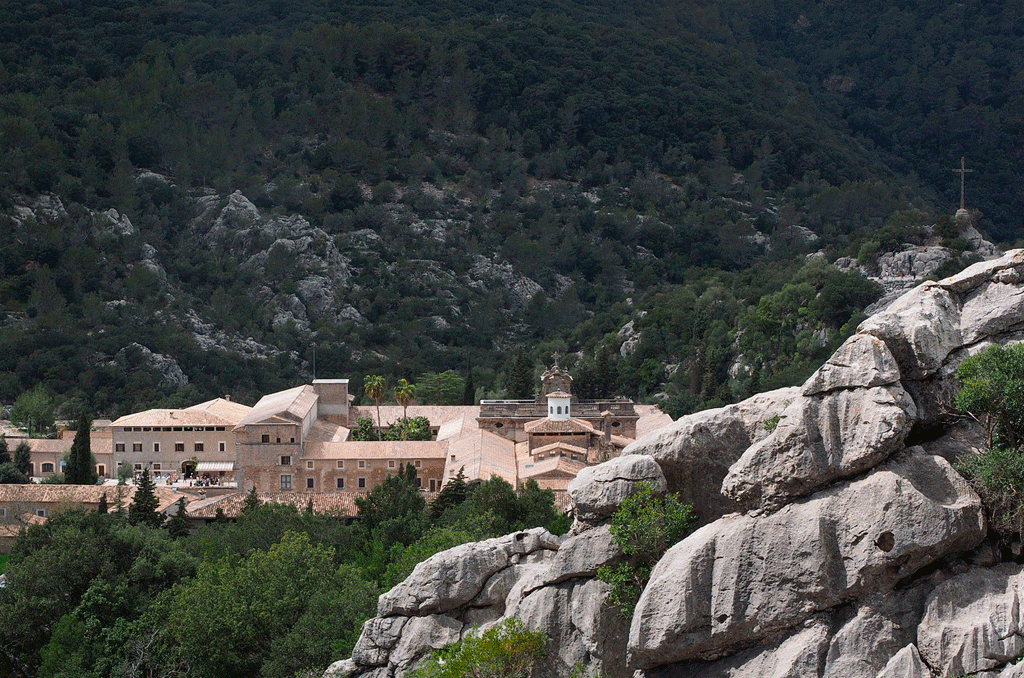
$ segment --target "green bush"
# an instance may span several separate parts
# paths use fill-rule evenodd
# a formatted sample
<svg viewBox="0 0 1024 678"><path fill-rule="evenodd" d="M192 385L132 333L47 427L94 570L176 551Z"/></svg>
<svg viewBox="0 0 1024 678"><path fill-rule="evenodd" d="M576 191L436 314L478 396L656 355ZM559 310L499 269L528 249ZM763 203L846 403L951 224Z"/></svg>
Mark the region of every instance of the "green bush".
<svg viewBox="0 0 1024 678"><path fill-rule="evenodd" d="M653 567L669 547L681 540L691 529L694 522L693 508L683 503L674 495L658 495L651 483L641 483L637 492L623 502L612 517L610 530L616 543L622 550L626 560L616 565L606 565L599 567L597 577L611 586L608 601L619 609L626 619L631 619L636 604L649 578Z"/></svg>
<svg viewBox="0 0 1024 678"><path fill-rule="evenodd" d="M471 633L461 640L433 653L427 661L410 675L414 678L528 678L534 676L546 654L547 635L543 632L527 630L518 618L510 618L479 635Z"/></svg>

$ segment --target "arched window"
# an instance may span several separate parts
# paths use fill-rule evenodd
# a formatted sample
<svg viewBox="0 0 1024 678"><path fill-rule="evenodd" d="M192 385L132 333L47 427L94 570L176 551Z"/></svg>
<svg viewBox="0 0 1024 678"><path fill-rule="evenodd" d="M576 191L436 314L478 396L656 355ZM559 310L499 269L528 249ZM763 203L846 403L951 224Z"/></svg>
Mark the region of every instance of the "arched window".
<svg viewBox="0 0 1024 678"><path fill-rule="evenodd" d="M48 462L46 463L42 463L41 468L42 473L54 473L54 464Z"/></svg>
<svg viewBox="0 0 1024 678"><path fill-rule="evenodd" d="M557 411L556 413L560 415L561 413L562 415L562 410L561 406L557 406Z"/></svg>

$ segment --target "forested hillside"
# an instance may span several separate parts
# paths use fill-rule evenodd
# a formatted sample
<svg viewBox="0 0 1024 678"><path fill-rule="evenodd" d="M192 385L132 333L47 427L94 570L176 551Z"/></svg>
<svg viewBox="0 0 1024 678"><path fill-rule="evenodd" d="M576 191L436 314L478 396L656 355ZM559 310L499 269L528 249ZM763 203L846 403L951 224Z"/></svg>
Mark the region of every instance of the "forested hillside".
<svg viewBox="0 0 1024 678"><path fill-rule="evenodd" d="M473 376L475 398L507 394L512 355L522 346L535 367L555 349L568 356L581 396L615 393L648 400L661 393L674 414L735 399L760 388L798 382L833 349L880 290L856 272L829 266L840 255L856 256L870 269L875 255L908 244L946 244L956 258L967 246L947 216L956 208L955 163L966 154L980 229L1003 241L1015 239L1020 223L1016 131L1020 121L1019 43L1024 24L1008 3L944 3L925 9L870 2L845 6L777 2L505 3L171 2L8 2L0 17L0 402L9 403L41 382L68 415L81 406L111 416L147 406L183 404L225 393L243 401L316 375L351 377L374 373L421 382L447 370Z"/></svg>

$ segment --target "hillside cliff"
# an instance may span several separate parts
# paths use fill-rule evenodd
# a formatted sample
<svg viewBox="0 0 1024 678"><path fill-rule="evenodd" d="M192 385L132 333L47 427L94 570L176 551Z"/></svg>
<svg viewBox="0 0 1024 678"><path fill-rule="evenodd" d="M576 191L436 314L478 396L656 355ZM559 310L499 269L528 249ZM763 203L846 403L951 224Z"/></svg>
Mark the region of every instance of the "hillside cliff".
<svg viewBox="0 0 1024 678"><path fill-rule="evenodd" d="M1019 342L1024 321L1024 250L1013 250L997 260L976 264L950 278L918 286L866 321L803 386L762 394L735 405L693 414L630 446L622 457L584 471L570 487L576 524L562 540L539 529L455 548L422 562L408 579L380 598L377 617L367 622L351 657L332 666L325 676L401 676L430 650L456 640L471 628L513 615L550 636L549 670L563 676L579 665L592 675L654 678L766 676L790 677L1017 676L1024 645L1019 599L1024 580L1021 566L998 562L985 540L987 527L981 500L949 462L979 449L981 434L949 417L957 365L988 345ZM608 587L594 577L598 566L621 557L608 531L608 516L641 480L681 494L696 507L703 526L669 549L655 568L629 626L604 600ZM778 415L778 425L769 431L763 422Z"/></svg>

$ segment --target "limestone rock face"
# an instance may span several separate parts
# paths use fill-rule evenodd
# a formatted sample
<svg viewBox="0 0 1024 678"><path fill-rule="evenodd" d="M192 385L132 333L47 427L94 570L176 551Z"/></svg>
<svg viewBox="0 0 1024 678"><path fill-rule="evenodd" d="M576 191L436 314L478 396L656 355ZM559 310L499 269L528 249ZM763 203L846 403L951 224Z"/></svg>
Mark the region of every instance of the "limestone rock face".
<svg viewBox="0 0 1024 678"><path fill-rule="evenodd" d="M667 485L662 471L654 459L648 456L633 454L626 454L599 465L582 469L576 477L569 483L568 494L572 498L576 519L589 522L596 521L609 517L623 500L635 493L637 486L644 482L653 484L658 491L664 492Z"/></svg>
<svg viewBox="0 0 1024 678"><path fill-rule="evenodd" d="M669 550L655 568L636 609L630 631L630 663L642 669L685 659L712 659L734 648L797 624L815 613L872 592L883 590L946 553L974 547L984 536L985 524L980 499L944 460L917 451L887 464L860 479L826 491L767 516L735 515L705 526Z"/></svg>
<svg viewBox="0 0 1024 678"><path fill-rule="evenodd" d="M918 649L926 663L939 669L944 676L956 676L994 669L1024 655L1024 619L1020 607L1020 599L1024 593L1024 575L1018 565L1003 564L989 570L977 569L940 584L930 597L918 630Z"/></svg>
<svg viewBox="0 0 1024 678"><path fill-rule="evenodd" d="M984 448L984 435L975 424L948 421L958 364L986 346L1024 340L1024 249L910 291L867 320L802 387L764 393L734 405L690 415L626 448L624 456L582 471L568 489L577 523L563 541L539 529L461 546L424 561L406 581L379 598L378 618L368 621L350 659L331 665L327 678L400 678L432 649L479 626L484 628L512 615L550 636L548 674L563 676L577 669L606 678L955 678L1024 678L1024 619L1021 609L1024 573L1019 565L995 565L999 551L983 540L987 529L981 501L950 463ZM594 578L599 567L624 557L611 535L608 518L641 481L652 482L694 504L702 526L666 552L654 569L629 624L607 603L608 585ZM238 200L235 208L243 222L247 208Z"/></svg>
<svg viewBox="0 0 1024 678"><path fill-rule="evenodd" d="M700 523L708 522L739 509L739 503L719 491L729 468L749 446L769 436L765 423L774 417L781 415L800 393L798 388L792 387L759 394L733 405L691 414L629 445L622 454L642 454L652 456L664 471L669 491L679 493L681 500L692 505Z"/></svg>
<svg viewBox="0 0 1024 678"><path fill-rule="evenodd" d="M868 469L885 459L900 448L912 425L915 408L912 400L899 384L833 391L821 396L804 396L795 400L783 413L777 428L769 437L747 449L742 456L731 468L723 483L723 493L739 502L750 503L759 500L766 506L777 506L789 499L801 496L838 478L848 477Z"/></svg>

